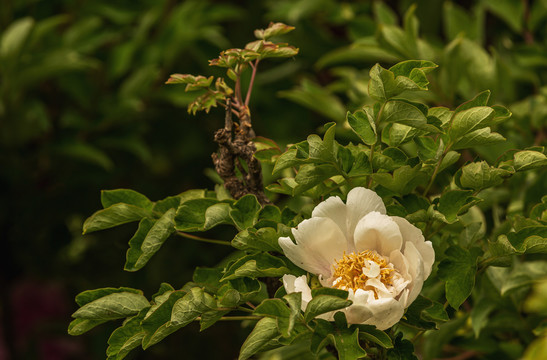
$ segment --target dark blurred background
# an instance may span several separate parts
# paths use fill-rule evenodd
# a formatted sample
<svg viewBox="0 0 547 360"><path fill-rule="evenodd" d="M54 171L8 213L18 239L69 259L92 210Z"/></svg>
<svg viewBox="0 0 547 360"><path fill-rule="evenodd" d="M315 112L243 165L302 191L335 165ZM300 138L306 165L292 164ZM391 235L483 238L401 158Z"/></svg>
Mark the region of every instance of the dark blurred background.
<svg viewBox="0 0 547 360"><path fill-rule="evenodd" d="M441 65L433 76L431 104L454 106L487 88L493 90L493 103L504 103L516 114L502 132L509 141L500 147L476 150L487 159L497 157L502 150L545 144L547 53L544 33L547 22L547 1L486 0L449 2L435 0L401 1L268 0L264 1L162 0L115 1L99 0L2 0L0 7L0 219L1 260L0 287L0 359L104 359L108 336L117 324L105 324L80 337L69 337L66 330L75 307L74 296L81 291L108 286L141 288L149 298L165 281L177 288L190 280L195 266L213 266L229 253L229 249L172 238L144 269L136 273L123 272L125 250L136 224L84 236L80 235L84 219L100 208L100 189L132 188L156 200L194 188L212 188L214 184L206 170L211 168L210 155L215 149L211 134L223 124L223 112L214 108L210 114L187 115L186 108L192 97L180 86L163 85L171 72L222 76L218 69L209 68L207 60L216 57L223 48L240 47L253 40L253 29L266 27L270 21L283 21L297 28L283 39L301 49L297 58L261 63L251 106L256 133L284 145L301 140L328 121L340 122L340 141L352 139L344 129L345 113L370 101L367 94L368 70L376 61L388 66L398 61L413 58L430 59ZM146 351L128 356L135 359L167 359L175 356L190 359L234 359L249 330L237 323L220 323L200 334L197 326L189 326ZM420 26L418 44L411 48L403 34L419 22ZM414 16L405 14L413 3L417 5ZM230 239L221 229L213 236Z"/></svg>

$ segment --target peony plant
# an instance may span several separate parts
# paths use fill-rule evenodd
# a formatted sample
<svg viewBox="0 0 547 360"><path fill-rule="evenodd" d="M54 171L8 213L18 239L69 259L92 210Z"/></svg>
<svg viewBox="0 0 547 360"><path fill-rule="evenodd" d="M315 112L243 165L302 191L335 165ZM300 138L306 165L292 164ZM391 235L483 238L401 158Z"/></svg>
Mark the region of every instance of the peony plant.
<svg viewBox="0 0 547 360"><path fill-rule="evenodd" d="M370 324L381 330L389 329L400 320L405 310L418 296L425 280L430 275L435 256L431 241L425 241L421 231L403 218L395 216L388 216L382 199L371 190L359 187L348 192L346 205L338 196L330 197L315 207L311 218L303 221L292 232L297 244L289 237L279 237L279 243L285 255L296 265L312 274L317 275L322 286L348 291L348 299L354 303L343 310L349 324ZM302 292L302 310L305 310L312 297L305 275L298 277L288 274L283 276L283 283L287 293ZM322 314L321 318L329 320L334 319L334 312Z"/></svg>
<svg viewBox="0 0 547 360"><path fill-rule="evenodd" d="M188 324L199 321L201 331L220 321L241 321L249 333L239 352L239 359L260 358L292 358L385 359L431 359L443 353L464 352L466 358L481 357L486 350L475 345L485 336L506 336L512 332L499 324L490 328L486 321L492 314L523 316L518 306L528 294L522 290L545 272L547 198L521 195L538 203L528 209L514 205L522 213L501 221L499 204L503 185L526 177L522 190L539 187L547 160L542 147L506 151L496 160L479 158L481 146L503 143L506 138L493 130L512 116L506 107L489 104L490 91L484 91L453 109L432 102L428 92L429 75L438 65L426 60L405 60L385 69L378 63L369 70L368 95L360 108L348 111L345 119L324 125L321 136L312 133L306 140L283 147L272 140L255 135L249 106L259 64L268 59L296 56L299 49L276 40L294 28L281 23L272 23L268 28L255 31L256 40L239 49L227 49L209 64L226 70L226 78L174 73L167 82L183 85L196 95L188 110L193 113L220 107L224 113L224 126L214 134L219 147L213 158L218 183L213 190L194 189L156 201L127 188L101 192L102 208L84 222L84 234L138 221L135 234L129 241L125 271L140 271L171 236L235 249L233 254L213 268L196 267L193 278L181 286L163 283L149 299L141 290L125 287L88 290L79 294L69 333L78 336L107 321L124 319L108 340L107 359L121 359L138 346L146 350ZM540 320L534 316L518 330L525 334L514 348L500 346L490 353L521 354L542 330ZM212 238L210 230L220 225L234 228L238 234L220 239ZM526 354L536 353L541 346L541 337Z"/></svg>

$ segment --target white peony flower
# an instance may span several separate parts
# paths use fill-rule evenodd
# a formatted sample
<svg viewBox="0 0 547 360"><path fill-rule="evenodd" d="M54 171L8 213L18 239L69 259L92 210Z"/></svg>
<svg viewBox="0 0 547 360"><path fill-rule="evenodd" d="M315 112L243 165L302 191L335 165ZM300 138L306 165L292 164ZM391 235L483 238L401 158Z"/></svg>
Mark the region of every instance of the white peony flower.
<svg viewBox="0 0 547 360"><path fill-rule="evenodd" d="M312 218L302 221L297 228L292 230L296 244L288 237L279 237L279 243L285 254L294 264L311 273L318 275L319 280L323 286L346 290L354 304L342 310L350 324L371 324L382 330L389 328L399 321L405 310L416 298L420 292L424 281L430 274L435 255L431 242L425 240L420 230L411 224L404 218L386 215L386 209L380 197L373 191L363 188L354 188L348 193L346 205L338 196L329 198L318 205L312 212ZM312 296L305 276L283 275L283 282L287 293L302 292L302 309L305 309ZM334 311L320 317L329 320L333 320Z"/></svg>

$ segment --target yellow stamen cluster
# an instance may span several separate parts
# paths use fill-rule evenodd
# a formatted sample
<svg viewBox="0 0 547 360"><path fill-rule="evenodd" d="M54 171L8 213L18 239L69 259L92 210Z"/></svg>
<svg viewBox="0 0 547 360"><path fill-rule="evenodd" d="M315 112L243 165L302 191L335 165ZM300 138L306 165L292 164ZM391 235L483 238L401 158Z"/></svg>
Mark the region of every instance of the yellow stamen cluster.
<svg viewBox="0 0 547 360"><path fill-rule="evenodd" d="M340 289L353 289L354 291L358 289L365 289L367 280L369 279L363 272L363 268L366 268L367 260L373 261L379 265L380 269L380 281L386 285L390 285L391 284L393 268L388 266L388 264L384 258L374 251L367 250L357 253L346 254L345 251L342 259L336 261L334 268L333 278L338 279L334 281L333 287ZM375 288L371 288L375 293L375 297L377 297Z"/></svg>

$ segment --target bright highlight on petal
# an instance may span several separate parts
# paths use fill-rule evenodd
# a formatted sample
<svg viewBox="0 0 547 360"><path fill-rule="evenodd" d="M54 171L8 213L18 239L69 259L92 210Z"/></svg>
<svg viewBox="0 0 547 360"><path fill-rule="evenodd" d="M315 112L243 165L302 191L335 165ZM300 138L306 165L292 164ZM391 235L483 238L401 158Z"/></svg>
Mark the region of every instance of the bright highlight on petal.
<svg viewBox="0 0 547 360"><path fill-rule="evenodd" d="M356 188L349 191L346 204L339 197L332 197L319 204L312 213L312 219L304 220L293 232L295 242L287 237L280 238L279 243L287 257L298 266L307 271L318 276L322 285L348 291L348 299L353 301L352 305L343 310L349 323L371 324L382 330L389 328L399 321L405 310L418 295L431 271L435 255L430 241L425 240L420 230L403 218L387 216L385 207L380 197L370 189ZM303 294L302 310L311 299L311 291L304 276L297 278L291 275L284 275L283 280L287 293L299 292ZM321 318L332 320L334 313L322 314Z"/></svg>

